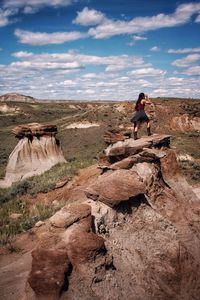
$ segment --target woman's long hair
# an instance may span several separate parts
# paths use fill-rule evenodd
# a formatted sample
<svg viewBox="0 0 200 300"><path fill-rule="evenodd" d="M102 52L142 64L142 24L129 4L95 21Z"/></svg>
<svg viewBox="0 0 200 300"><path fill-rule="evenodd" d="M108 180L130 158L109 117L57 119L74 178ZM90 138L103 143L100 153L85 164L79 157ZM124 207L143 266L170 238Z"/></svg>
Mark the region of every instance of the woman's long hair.
<svg viewBox="0 0 200 300"><path fill-rule="evenodd" d="M135 110L137 110L139 104L141 103L142 99L145 99L145 94L144 93L140 93L138 97L138 99L135 106Z"/></svg>

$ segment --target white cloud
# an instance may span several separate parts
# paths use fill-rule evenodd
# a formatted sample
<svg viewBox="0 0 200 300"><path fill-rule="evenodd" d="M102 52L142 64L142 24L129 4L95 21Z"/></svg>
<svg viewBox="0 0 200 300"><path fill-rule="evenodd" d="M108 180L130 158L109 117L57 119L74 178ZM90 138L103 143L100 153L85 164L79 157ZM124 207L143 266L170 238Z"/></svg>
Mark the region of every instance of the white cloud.
<svg viewBox="0 0 200 300"><path fill-rule="evenodd" d="M3 27L8 25L13 22L10 19L11 16L15 15L18 11L17 9L4 9L4 10L0 8L0 27Z"/></svg>
<svg viewBox="0 0 200 300"><path fill-rule="evenodd" d="M147 40L147 38L142 36L137 35L133 35L135 36L132 36L132 41L129 43L127 44L130 46L134 46L136 42L141 41Z"/></svg>
<svg viewBox="0 0 200 300"><path fill-rule="evenodd" d="M60 63L52 62L37 62L27 61L23 61L21 62L12 62L11 64L11 68L12 66L14 67L26 69L30 69L35 70L33 69L39 70L39 71L44 69L48 70L63 69L67 70L74 69L78 69L82 68L80 64L77 62Z"/></svg>
<svg viewBox="0 0 200 300"><path fill-rule="evenodd" d="M15 36L18 37L20 42L24 44L27 44L36 46L40 46L50 44L60 44L71 41L77 40L86 37L86 34L79 32L74 31L72 32L56 32L52 33L40 32L34 32L17 29L15 31Z"/></svg>
<svg viewBox="0 0 200 300"><path fill-rule="evenodd" d="M200 52L200 47L195 47L197 48L190 48L174 49L170 49L166 52L170 53L179 54L184 54L191 53Z"/></svg>
<svg viewBox="0 0 200 300"><path fill-rule="evenodd" d="M35 63L49 63L47 64L54 63L70 63L75 62L83 67L86 65L101 66L111 67L106 71L113 69L114 72L117 68L121 70L128 68L128 69L136 67L146 66L142 57L138 56L118 55L120 56L101 56L87 55L74 51L70 51L66 53L56 53L48 54L50 53L38 54L34 54L30 52L20 51L21 52L16 52L12 54L15 57L26 62Z"/></svg>
<svg viewBox="0 0 200 300"><path fill-rule="evenodd" d="M189 68L182 73L190 76L200 76L200 66L193 66Z"/></svg>
<svg viewBox="0 0 200 300"><path fill-rule="evenodd" d="M200 54L190 54L185 57L180 59L178 59L173 62L172 63L173 66L179 67L183 68L181 67L187 67L191 65L193 63L199 60L200 60Z"/></svg>
<svg viewBox="0 0 200 300"><path fill-rule="evenodd" d="M85 7L81 12L77 12L77 16L75 20L72 22L75 24L79 24L85 26L96 25L101 23L105 18L104 14L93 9L88 9L88 7Z"/></svg>
<svg viewBox="0 0 200 300"><path fill-rule="evenodd" d="M134 42L135 41L147 40L147 38L142 36L134 35L133 38Z"/></svg>
<svg viewBox="0 0 200 300"><path fill-rule="evenodd" d="M196 17L195 21L196 23L200 23L200 14Z"/></svg>
<svg viewBox="0 0 200 300"><path fill-rule="evenodd" d="M161 49L157 46L155 46L151 48L150 51L155 52L159 52Z"/></svg>
<svg viewBox="0 0 200 300"><path fill-rule="evenodd" d="M98 56L88 55L74 51L69 51L65 53L49 53L35 54L31 52L23 51L12 53L16 61L8 65L0 65L0 73L4 75L0 79L1 93L16 91L16 92L29 94L42 99L59 99L94 100L132 100L137 98L138 94L142 91L152 96L163 96L198 97L200 92L199 83L199 78L194 76L199 74L199 67L192 67L184 71L189 78L180 74L172 77L167 77L166 71L152 67L143 67L146 65L142 57L138 57L127 55L111 56ZM123 65L130 64L138 58L138 62L144 62L141 66L138 64L135 69L133 64L130 72L128 68L120 71L110 72L102 72L102 66L108 67L116 64Z"/></svg>
<svg viewBox="0 0 200 300"><path fill-rule="evenodd" d="M46 0L4 0L3 3L4 7L9 8L24 8L24 12L30 13L30 11L31 9L36 11L37 10L41 8L46 6L57 7L67 6L72 4L76 0L50 0L52 1Z"/></svg>
<svg viewBox="0 0 200 300"><path fill-rule="evenodd" d="M142 68L140 69L134 70L129 73L131 75L133 75L137 77L156 76L162 76L166 74L166 71L160 70L162 69L148 68Z"/></svg>
<svg viewBox="0 0 200 300"><path fill-rule="evenodd" d="M116 35L127 34L134 34L143 33L152 30L160 29L161 28L172 27L188 23L193 15L200 12L200 3L191 3L179 5L174 13L170 14L159 14L155 16L149 17L138 17L134 18L130 21L123 21L119 20L115 21L107 18L99 25L95 28L90 28L89 31L90 35L97 39L102 39L111 37Z"/></svg>

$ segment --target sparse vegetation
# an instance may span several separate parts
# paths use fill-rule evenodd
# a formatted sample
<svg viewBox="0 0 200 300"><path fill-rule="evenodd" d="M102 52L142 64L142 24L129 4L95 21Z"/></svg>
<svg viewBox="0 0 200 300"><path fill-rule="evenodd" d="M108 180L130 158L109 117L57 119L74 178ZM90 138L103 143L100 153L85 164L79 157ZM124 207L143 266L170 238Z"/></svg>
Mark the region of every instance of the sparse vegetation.
<svg viewBox="0 0 200 300"><path fill-rule="evenodd" d="M59 206L47 205L39 203L33 206L25 201L14 199L6 203L3 203L0 207L0 245L4 245L8 243L9 244L13 236L19 233L24 232L28 230L34 226L36 222L40 220L44 220L48 218L56 212L63 204L61 202Z"/></svg>

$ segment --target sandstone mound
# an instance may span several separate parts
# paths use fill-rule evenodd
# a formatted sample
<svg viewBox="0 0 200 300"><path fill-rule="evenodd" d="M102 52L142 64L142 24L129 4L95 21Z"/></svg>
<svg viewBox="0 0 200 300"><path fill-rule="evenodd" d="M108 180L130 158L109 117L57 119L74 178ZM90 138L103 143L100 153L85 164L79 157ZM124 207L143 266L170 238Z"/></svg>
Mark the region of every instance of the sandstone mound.
<svg viewBox="0 0 200 300"><path fill-rule="evenodd" d="M30 124L17 126L17 127L13 129L13 132L18 139L19 137L19 141L12 153L10 154L8 164L6 168L6 174L4 180L0 182L0 187L8 187L13 183L35 175L38 175L48 170L53 166L58 163L66 162L61 149L59 141L56 139L57 127L54 125L46 125L35 123Z"/></svg>
<svg viewBox="0 0 200 300"><path fill-rule="evenodd" d="M30 96L23 95L16 93L7 93L9 94L5 94L1 96L0 97L0 101L5 102L22 102L35 103L36 101L36 99Z"/></svg>
<svg viewBox="0 0 200 300"><path fill-rule="evenodd" d="M46 230L40 237L38 246L32 253L32 268L29 275L24 299L54 299L69 300L130 299L136 300L171 299L199 299L200 285L200 260L199 256L200 242L200 202L180 173L174 151L168 148L171 136L161 135L155 135L135 141L130 139L109 146L104 152L104 165L100 157L99 166L103 172L84 190L89 200L79 199L78 203L68 204L46 222Z"/></svg>

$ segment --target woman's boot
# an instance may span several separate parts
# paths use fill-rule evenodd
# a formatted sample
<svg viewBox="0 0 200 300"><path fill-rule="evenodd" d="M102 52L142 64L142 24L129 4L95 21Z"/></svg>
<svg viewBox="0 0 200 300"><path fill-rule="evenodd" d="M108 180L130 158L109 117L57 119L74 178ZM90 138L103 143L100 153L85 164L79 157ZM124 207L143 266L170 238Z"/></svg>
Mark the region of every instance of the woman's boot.
<svg viewBox="0 0 200 300"><path fill-rule="evenodd" d="M137 135L137 131L134 131L134 140L137 140L138 139Z"/></svg>
<svg viewBox="0 0 200 300"><path fill-rule="evenodd" d="M151 128L149 127L147 127L147 135L150 136L151 136Z"/></svg>

